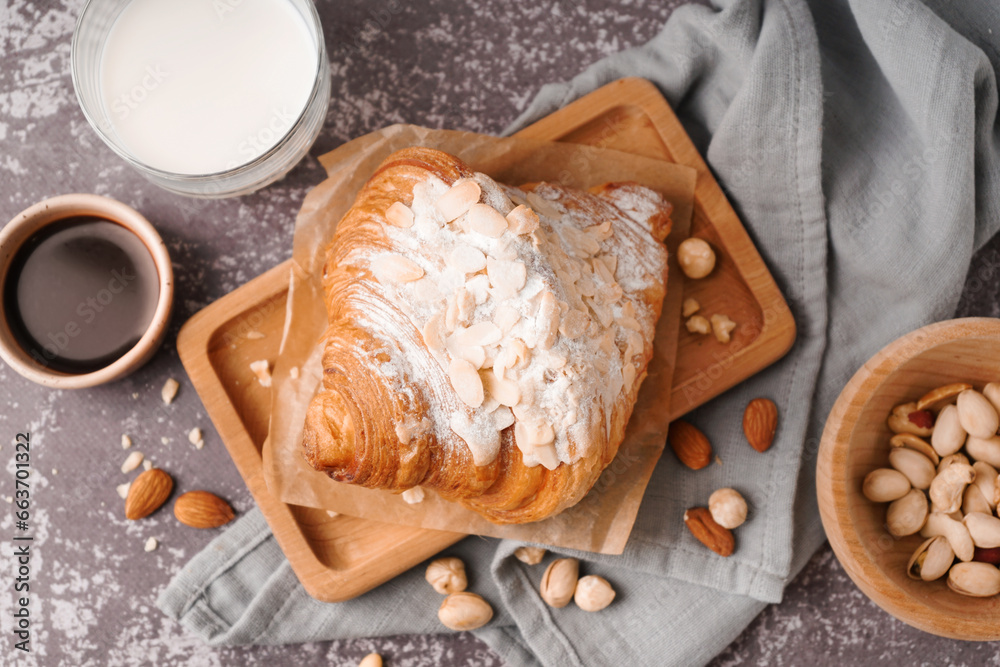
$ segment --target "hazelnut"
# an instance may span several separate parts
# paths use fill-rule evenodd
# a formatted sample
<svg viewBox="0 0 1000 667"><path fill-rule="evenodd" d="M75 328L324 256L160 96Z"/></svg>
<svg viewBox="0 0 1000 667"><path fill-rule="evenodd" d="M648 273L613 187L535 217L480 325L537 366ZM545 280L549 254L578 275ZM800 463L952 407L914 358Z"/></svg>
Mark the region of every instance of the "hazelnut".
<svg viewBox="0 0 1000 667"><path fill-rule="evenodd" d="M607 580L599 576L589 575L578 580L574 595L574 600L578 607L585 611L592 612L598 611L608 606L615 597L616 593Z"/></svg>
<svg viewBox="0 0 1000 667"><path fill-rule="evenodd" d="M481 627L490 621L493 615L492 607L479 595L468 592L459 592L448 595L444 600L438 611L438 617L441 623L451 629L461 631L472 630Z"/></svg>
<svg viewBox="0 0 1000 667"><path fill-rule="evenodd" d="M546 552L545 548L529 546L524 546L517 548L514 552L515 558L524 563L530 565L534 565L540 563Z"/></svg>
<svg viewBox="0 0 1000 667"><path fill-rule="evenodd" d="M711 246L701 238L688 238L679 245L677 252L677 260L682 270L687 277L694 279L704 278L711 273L715 266L716 256Z"/></svg>
<svg viewBox="0 0 1000 667"><path fill-rule="evenodd" d="M459 558L453 557L437 558L429 564L426 570L425 579L438 593L445 595L464 591L467 586L467 579L464 564Z"/></svg>
<svg viewBox="0 0 1000 667"><path fill-rule="evenodd" d="M712 493L709 499L709 511L714 521L725 529L733 529L741 525L745 522L748 510L747 503L740 493L731 488L721 488Z"/></svg>

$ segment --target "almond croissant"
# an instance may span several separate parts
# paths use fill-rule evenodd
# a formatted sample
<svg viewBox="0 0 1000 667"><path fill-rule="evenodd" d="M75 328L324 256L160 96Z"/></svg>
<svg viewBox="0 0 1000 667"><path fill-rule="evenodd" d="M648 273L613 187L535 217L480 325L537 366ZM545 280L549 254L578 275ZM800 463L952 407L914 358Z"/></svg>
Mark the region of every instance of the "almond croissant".
<svg viewBox="0 0 1000 667"><path fill-rule="evenodd" d="M652 351L654 333L666 288L667 254L662 241L670 230L672 205L652 190L631 183L605 184L589 193L544 183L514 188L499 184L450 155L428 148L409 148L389 156L376 171L339 224L327 252L324 280L329 326L324 336L323 382L307 413L302 446L309 464L338 481L399 492L419 485L460 503L497 523L526 523L549 517L579 502L617 453Z"/></svg>

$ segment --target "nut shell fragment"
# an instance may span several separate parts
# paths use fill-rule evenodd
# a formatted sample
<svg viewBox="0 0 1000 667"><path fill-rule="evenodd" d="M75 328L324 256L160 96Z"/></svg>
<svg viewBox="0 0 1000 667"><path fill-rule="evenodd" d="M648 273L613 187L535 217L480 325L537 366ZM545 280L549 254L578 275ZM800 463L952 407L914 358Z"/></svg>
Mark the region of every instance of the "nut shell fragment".
<svg viewBox="0 0 1000 667"><path fill-rule="evenodd" d="M907 573L910 578L928 581L935 580L946 574L954 561L955 555L946 539L942 536L935 536L922 543L914 553L908 564Z"/></svg>
<svg viewBox="0 0 1000 667"><path fill-rule="evenodd" d="M938 410L955 399L962 392L972 388L971 384L963 383L953 383L933 389L920 398L916 403L917 410Z"/></svg>

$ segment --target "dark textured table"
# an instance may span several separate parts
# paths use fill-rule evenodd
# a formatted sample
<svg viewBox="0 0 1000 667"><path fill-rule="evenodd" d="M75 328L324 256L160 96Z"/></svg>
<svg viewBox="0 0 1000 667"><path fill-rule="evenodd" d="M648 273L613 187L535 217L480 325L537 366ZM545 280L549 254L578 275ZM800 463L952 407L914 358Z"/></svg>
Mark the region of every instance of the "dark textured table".
<svg viewBox="0 0 1000 667"><path fill-rule="evenodd" d="M130 478L118 470L126 454L119 445L121 433L130 434L138 451L174 474L180 489L207 488L230 500L239 513L251 508L252 500L184 374L174 347L177 329L194 312L290 256L293 220L306 192L324 176L315 157L354 137L395 122L496 133L516 117L543 83L565 79L600 57L643 42L658 31L677 2L567 2L547 0L518 4L501 0L346 2L319 2L333 71L332 103L322 135L309 156L281 182L249 197L207 202L184 199L151 187L99 141L76 104L69 73L69 46L80 0L9 0L0 11L0 215L4 221L39 199L71 191L107 195L135 207L157 225L172 254L176 276L175 318L166 344L150 364L125 380L90 391L48 391L0 366L0 462L0 499L13 495L14 433L30 430L33 444L34 544L32 603L34 652L27 657L11 651L12 592L4 582L0 603L0 664L77 665L353 665L369 651L382 652L390 665L500 665L499 658L469 634L364 639L286 647L210 648L159 613L152 601L174 573L215 535L179 526L167 511L140 522L125 522L115 487ZM997 656L994 647L944 640L915 631L880 611L853 586L827 547L822 549L787 591L784 602L767 609L714 664L983 664ZM975 259L959 314L1000 315L1000 244L995 241ZM0 501L0 571L5 582L14 568L9 539L14 534L13 518ZM162 404L159 389L169 376L182 382L174 405ZM196 451L186 437L195 425L205 431L206 447ZM157 537L161 546L149 554L142 549L147 537Z"/></svg>

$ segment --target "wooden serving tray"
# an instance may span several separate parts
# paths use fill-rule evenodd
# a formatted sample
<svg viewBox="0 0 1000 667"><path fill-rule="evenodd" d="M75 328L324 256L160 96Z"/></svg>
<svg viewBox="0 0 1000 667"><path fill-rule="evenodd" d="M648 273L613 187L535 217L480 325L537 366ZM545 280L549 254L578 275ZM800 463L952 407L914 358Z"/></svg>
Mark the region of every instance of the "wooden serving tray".
<svg viewBox="0 0 1000 667"><path fill-rule="evenodd" d="M417 564L464 537L465 534L385 524L348 516L332 516L320 509L284 504L270 495L263 476L261 448L269 430L270 391L260 386L248 366L254 360L276 358L282 331L291 263L286 261L197 313L181 328L177 345L180 358L238 469L305 589L315 598L333 603L360 595ZM681 324L671 406L671 418L679 417L779 359L793 343L796 329L789 309L767 269L725 196L669 106L653 85L643 79L625 79L607 85L518 133L522 137L598 146L688 165L698 171L691 234L708 240L717 250L718 264L709 278L685 284L685 296L699 300L702 314L724 313L738 324L729 345L720 344L711 336L689 334Z"/></svg>

